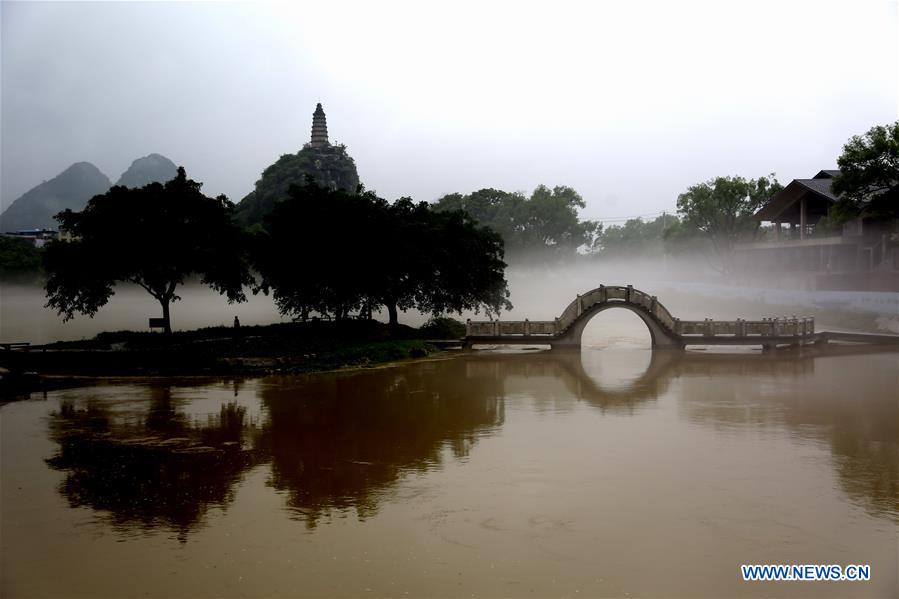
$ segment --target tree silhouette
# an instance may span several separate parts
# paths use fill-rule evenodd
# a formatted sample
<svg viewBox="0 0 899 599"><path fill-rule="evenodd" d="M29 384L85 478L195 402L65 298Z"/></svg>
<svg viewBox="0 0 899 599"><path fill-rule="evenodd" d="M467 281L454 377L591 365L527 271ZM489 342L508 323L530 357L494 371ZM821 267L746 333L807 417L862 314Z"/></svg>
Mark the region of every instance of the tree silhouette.
<svg viewBox="0 0 899 599"><path fill-rule="evenodd" d="M290 187L287 199L276 204L266 221L265 230L257 236L254 252L257 267L262 276L261 289L272 289L280 313L305 318L311 311L343 318L356 309L368 314L375 306L386 306L391 324L397 324L399 310L414 308L431 313L485 309L496 312L510 307L504 274L502 240L496 233L477 225L461 211L435 213L426 205L404 197L391 205L371 192L353 193L320 187L310 180L303 187Z"/></svg>
<svg viewBox="0 0 899 599"><path fill-rule="evenodd" d="M48 305L69 321L76 312L93 316L110 298L117 283L128 282L141 286L161 304L166 333L171 331L169 305L179 299L176 289L188 276L199 275L203 283L227 296L228 302L245 301L243 287L253 282L244 253L243 232L232 221L232 206L224 196L210 198L200 193L201 183L188 179L183 168L179 168L177 176L166 184L153 183L137 190L118 186L91 199L83 212L64 211L56 216L62 227L74 236L74 241L56 241L47 246L44 263L48 276L46 286Z"/></svg>
<svg viewBox="0 0 899 599"><path fill-rule="evenodd" d="M428 209L426 223L421 229L421 234L425 239L421 248L404 248L405 253L417 252L421 265L423 289L416 299L415 307L425 313L438 314L468 310L478 312L482 306L489 314L497 314L504 309L512 309L504 273L505 267L502 237L487 227L480 226L464 211L451 211L435 212ZM421 203L418 208L421 212L425 212L425 204Z"/></svg>

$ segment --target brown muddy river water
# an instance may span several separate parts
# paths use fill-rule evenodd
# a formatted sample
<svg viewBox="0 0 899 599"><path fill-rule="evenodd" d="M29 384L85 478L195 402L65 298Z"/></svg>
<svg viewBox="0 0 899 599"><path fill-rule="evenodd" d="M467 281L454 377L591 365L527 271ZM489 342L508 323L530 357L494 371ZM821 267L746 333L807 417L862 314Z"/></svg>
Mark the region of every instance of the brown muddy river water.
<svg viewBox="0 0 899 599"><path fill-rule="evenodd" d="M899 385L896 353L664 352L613 344L570 353L475 353L454 358L358 372L239 380L122 380L40 395L0 407L2 595L67 597L496 596L897 596L897 527L899 523ZM740 564L869 564L868 582L743 582Z"/></svg>

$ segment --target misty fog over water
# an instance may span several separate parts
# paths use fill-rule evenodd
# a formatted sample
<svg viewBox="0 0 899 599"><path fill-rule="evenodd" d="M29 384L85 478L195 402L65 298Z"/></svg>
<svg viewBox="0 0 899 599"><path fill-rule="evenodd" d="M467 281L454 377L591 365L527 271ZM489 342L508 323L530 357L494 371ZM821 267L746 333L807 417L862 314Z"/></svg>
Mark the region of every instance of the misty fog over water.
<svg viewBox="0 0 899 599"><path fill-rule="evenodd" d="M513 265L507 271L513 309L499 315L500 319L552 320L577 296L601 285L631 285L655 296L676 316L683 319L719 319L780 317L789 316L818 316L818 328L826 327L832 330L874 329L883 332L899 332L899 293L770 289L751 281L723 277L708 268L702 261L667 260L647 261L591 260L586 258L573 263L550 265L536 263L529 266ZM159 316L159 304L137 286L120 285L108 304L93 318L80 315L65 323L48 307L40 284L5 283L0 286L0 342L30 342L36 344L93 337L103 331L126 330L147 330L147 318ZM231 325L236 315L243 325L259 325L290 321L278 313L271 296L247 294L248 302L229 305L224 298L208 288L196 283L188 283L178 290L182 299L172 305L173 327L178 330ZM400 323L419 327L430 317L414 311L400 313ZM482 312L449 315L455 318L487 319ZM385 313L375 316L386 322Z"/></svg>

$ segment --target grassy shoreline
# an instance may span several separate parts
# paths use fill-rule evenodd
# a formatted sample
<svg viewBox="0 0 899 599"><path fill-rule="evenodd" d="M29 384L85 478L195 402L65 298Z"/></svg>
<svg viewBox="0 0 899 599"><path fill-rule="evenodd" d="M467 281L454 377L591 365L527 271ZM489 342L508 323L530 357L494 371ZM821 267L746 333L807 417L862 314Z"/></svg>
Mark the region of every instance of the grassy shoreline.
<svg viewBox="0 0 899 599"><path fill-rule="evenodd" d="M126 331L102 333L89 340L58 342L16 351L0 351L0 366L10 372L0 379L0 397L76 384L76 378L98 378L122 376L258 376L272 374L300 374L352 368L364 368L404 360L424 358L441 351L434 339L452 340L457 329L431 326L417 329L400 325L393 327L374 321L347 320L332 322L285 323L235 328L216 327L164 334Z"/></svg>

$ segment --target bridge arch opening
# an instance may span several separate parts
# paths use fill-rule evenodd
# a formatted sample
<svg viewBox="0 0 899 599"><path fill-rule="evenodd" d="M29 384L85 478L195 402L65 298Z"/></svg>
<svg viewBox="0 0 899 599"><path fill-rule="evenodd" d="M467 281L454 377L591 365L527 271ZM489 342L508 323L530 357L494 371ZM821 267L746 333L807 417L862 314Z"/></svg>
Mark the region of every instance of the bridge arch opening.
<svg viewBox="0 0 899 599"><path fill-rule="evenodd" d="M627 308L614 306L601 309L594 313L585 324L581 339L581 349L601 350L611 348L628 349L652 349L652 335L646 323L633 311Z"/></svg>

